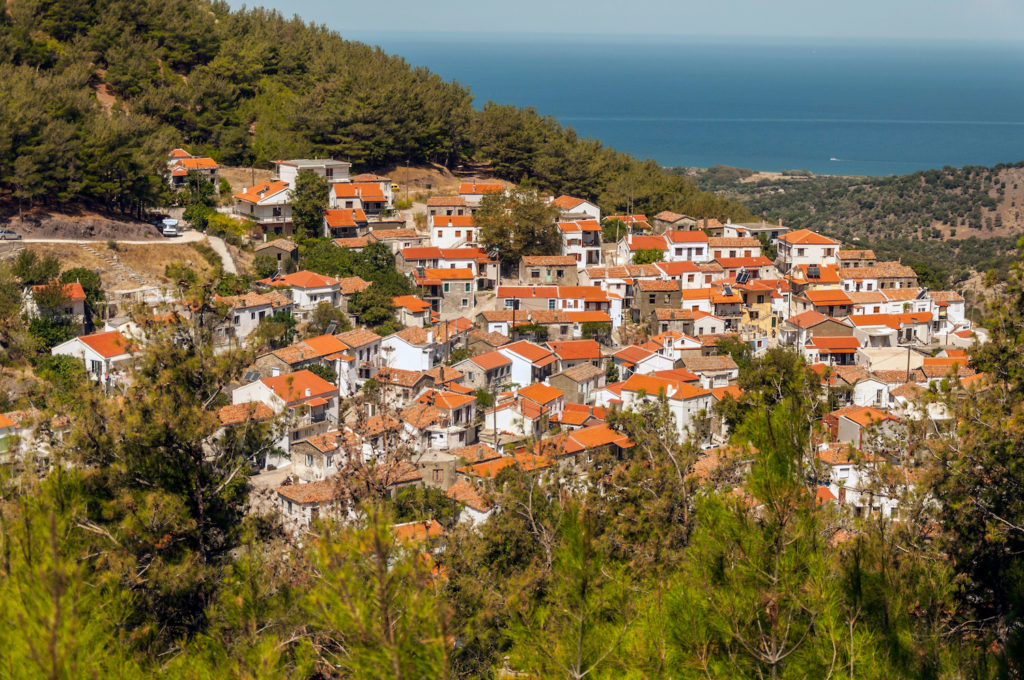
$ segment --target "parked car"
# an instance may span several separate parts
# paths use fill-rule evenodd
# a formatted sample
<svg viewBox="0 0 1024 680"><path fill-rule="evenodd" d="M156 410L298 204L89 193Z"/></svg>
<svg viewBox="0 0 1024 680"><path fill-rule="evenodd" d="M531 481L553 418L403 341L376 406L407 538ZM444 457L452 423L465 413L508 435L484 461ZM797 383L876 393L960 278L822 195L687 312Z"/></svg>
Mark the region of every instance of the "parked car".
<svg viewBox="0 0 1024 680"><path fill-rule="evenodd" d="M0 240L20 240L23 238L22 235L11 230L7 229L0 229Z"/></svg>
<svg viewBox="0 0 1024 680"><path fill-rule="evenodd" d="M178 220L167 218L162 221L162 234L166 237L173 237L179 235L178 224Z"/></svg>

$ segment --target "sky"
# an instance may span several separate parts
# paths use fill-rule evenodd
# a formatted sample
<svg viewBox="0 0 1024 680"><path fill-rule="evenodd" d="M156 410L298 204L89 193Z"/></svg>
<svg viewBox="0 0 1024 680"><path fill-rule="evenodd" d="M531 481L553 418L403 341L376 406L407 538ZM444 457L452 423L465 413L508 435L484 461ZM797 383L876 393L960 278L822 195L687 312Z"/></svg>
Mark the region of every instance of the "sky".
<svg viewBox="0 0 1024 680"><path fill-rule="evenodd" d="M463 31L518 34L597 35L663 35L725 37L803 38L1024 41L1024 0L515 0L511 2L482 2L478 0L385 0L381 2L338 2L334 0L248 0L248 6L261 5L279 10L287 17L297 14L308 21L325 24L347 37L391 31L449 33ZM228 0L235 9L243 4L240 0Z"/></svg>

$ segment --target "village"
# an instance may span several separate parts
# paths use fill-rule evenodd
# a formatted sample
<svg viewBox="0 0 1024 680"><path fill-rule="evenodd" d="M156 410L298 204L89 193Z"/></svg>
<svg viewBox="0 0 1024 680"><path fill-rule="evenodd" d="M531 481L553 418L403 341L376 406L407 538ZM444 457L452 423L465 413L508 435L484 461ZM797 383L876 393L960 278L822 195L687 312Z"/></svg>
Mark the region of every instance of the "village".
<svg viewBox="0 0 1024 680"><path fill-rule="evenodd" d="M616 456L635 444L607 423L608 413L664 400L678 440L690 440L701 449L697 474L739 454L718 404L742 395L737 349L755 358L779 346L797 351L817 374L836 406L824 417L817 446L821 473L807 483L819 502L836 504L854 515L899 516L898 500L868 488L864 480L879 455L899 464L901 429L913 421L931 433L948 429L951 417L941 405L920 406L919 397L932 386L951 379L967 386L981 377L968 367L967 350L986 339L986 331L971 322L961 293L923 288L914 269L807 229L791 230L779 222L731 223L673 213L604 215L595 203L566 195L543 197L556 210L560 252L522 256L510 273L483 244L475 216L486 196L510 191L508 183L467 177L455 193L427 197L419 224L395 210L398 185L387 176L350 174L351 162L319 159L279 160L273 179L234 192L230 214L251 224L252 251L279 264L276 272L241 294L215 298L225 314L212 335L218 348L248 346L263 321L285 315L295 320L298 336L289 345L260 352L215 412L224 431L255 421L273 422L275 447L253 463L253 479L290 531L299 536L317 519L351 514L347 476L355 467L369 468L392 494L411 487L437 488L461 507L460 521L479 524L495 509L489 485L508 466L567 484L598 453ZM411 280L416 293L393 298L396 332L384 335L352 323L348 303L372 284L359 277L337 278L305 269L293 229L291 196L301 171L325 177L331 189L319 236L352 253L380 243L392 253L397 271ZM138 300L88 328L82 285L69 283L55 306L46 285L25 289L25 313L72 318L82 334L52 348L52 354L75 357L112 398L132 377L132 367L155 323L189 318L193 310L170 294ZM0 415L0 450L10 457L33 447L41 430L60 430L67 422L21 411ZM168 182L179 187L197 176L216 181L218 163L177 148L168 155ZM315 313L327 306L349 319L317 333L306 332ZM433 519L395 529L410 536L435 537L442 528Z"/></svg>

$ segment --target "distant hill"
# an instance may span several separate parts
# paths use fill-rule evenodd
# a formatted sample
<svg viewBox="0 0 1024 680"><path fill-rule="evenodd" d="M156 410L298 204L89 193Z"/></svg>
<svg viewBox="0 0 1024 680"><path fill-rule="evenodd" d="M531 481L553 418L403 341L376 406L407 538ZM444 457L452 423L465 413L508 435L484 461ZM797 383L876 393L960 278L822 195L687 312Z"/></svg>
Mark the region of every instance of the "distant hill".
<svg viewBox="0 0 1024 680"><path fill-rule="evenodd" d="M844 240L876 249L880 255L897 258L918 267L927 266L943 281L954 284L967 278L972 270L1004 269L1015 257L1016 239L1024 233L1024 163L991 167L971 166L924 171L901 176L875 177L814 176L809 173L770 174L722 166L702 170L691 176L701 188L742 202L755 214L781 220L792 228L812 228Z"/></svg>
<svg viewBox="0 0 1024 680"><path fill-rule="evenodd" d="M353 161L359 169L373 170L390 164L437 163L450 167L482 161L499 176L514 181L531 179L542 189L598 201L607 211L670 209L695 215L742 218L749 215L743 205L697 190L690 181L590 140L531 110L489 104L477 111L467 88L369 46L344 40L335 32L263 9L231 11L226 3L201 0L9 0L0 18L0 137L0 201L55 205L87 201L109 209L136 213L167 198L157 176L167 149L180 145L229 165L265 167L279 157L329 156Z"/></svg>

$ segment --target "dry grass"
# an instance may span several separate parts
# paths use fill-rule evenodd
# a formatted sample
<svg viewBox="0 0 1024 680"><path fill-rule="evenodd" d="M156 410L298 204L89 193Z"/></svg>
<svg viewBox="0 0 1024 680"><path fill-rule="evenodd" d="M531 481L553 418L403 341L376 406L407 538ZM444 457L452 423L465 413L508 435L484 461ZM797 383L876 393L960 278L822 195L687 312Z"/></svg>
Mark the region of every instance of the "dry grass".
<svg viewBox="0 0 1024 680"><path fill-rule="evenodd" d="M219 176L228 180L232 188L232 193L239 193L244 189L258 183L269 181L273 174L271 170L259 169L252 169L244 167L221 167L219 171Z"/></svg>
<svg viewBox="0 0 1024 680"><path fill-rule="evenodd" d="M212 270L212 266L190 244L170 243L138 244L121 244L116 252L109 251L104 243L89 244L97 253L115 255L118 260L151 285L162 285L170 282L163 276L167 265L174 262L187 262L201 275ZM92 254L73 243L39 243L27 244L28 248L42 255L53 255L60 260L62 269L81 267L99 271L104 288L111 290L135 289L139 285Z"/></svg>

